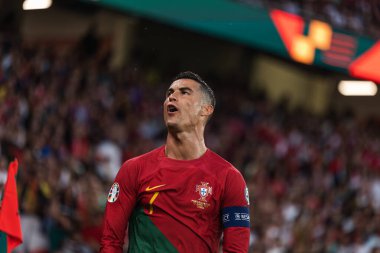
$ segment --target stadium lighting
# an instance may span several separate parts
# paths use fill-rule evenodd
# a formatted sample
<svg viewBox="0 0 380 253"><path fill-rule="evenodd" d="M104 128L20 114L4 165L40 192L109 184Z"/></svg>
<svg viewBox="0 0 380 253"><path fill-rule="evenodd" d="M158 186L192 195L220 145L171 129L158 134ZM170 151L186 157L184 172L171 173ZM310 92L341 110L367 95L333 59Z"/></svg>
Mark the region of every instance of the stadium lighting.
<svg viewBox="0 0 380 253"><path fill-rule="evenodd" d="M377 86L374 82L370 81L349 81L345 80L347 81L340 81L339 86L338 84L338 89L341 94L345 96L372 96L376 95L377 91Z"/></svg>
<svg viewBox="0 0 380 253"><path fill-rule="evenodd" d="M308 37L304 36L298 36L297 38L293 40L291 55L293 59L299 62L306 64L312 64L314 60L315 54L315 47L312 40Z"/></svg>
<svg viewBox="0 0 380 253"><path fill-rule="evenodd" d="M23 3L23 10L30 10L45 9L49 8L52 4L52 0L25 0Z"/></svg>
<svg viewBox="0 0 380 253"><path fill-rule="evenodd" d="M330 47L332 39L333 31L331 27L331 26L326 23L320 21L314 20L312 20L310 24L309 33L309 35L312 40L317 48L322 50L326 50L330 49Z"/></svg>

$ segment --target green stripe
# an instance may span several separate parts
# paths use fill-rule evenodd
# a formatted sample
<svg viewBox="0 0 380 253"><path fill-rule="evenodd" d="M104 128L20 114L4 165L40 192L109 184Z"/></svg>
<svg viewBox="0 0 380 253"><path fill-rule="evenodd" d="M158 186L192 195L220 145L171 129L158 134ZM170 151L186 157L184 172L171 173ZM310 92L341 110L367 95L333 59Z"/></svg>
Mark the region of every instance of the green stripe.
<svg viewBox="0 0 380 253"><path fill-rule="evenodd" d="M7 252L7 234L3 233L5 232L0 231L0 252Z"/></svg>
<svg viewBox="0 0 380 253"><path fill-rule="evenodd" d="M149 253L153 252L158 253L179 253L176 249L162 233L153 223L150 219L144 212L142 208L136 208L134 212L131 217L129 225L129 249L128 253Z"/></svg>

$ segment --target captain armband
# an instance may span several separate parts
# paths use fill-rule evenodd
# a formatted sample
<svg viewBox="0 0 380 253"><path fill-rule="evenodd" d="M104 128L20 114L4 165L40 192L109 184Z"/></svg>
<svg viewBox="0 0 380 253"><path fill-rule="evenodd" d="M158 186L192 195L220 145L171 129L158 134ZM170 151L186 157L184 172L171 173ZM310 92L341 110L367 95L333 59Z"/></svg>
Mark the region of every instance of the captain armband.
<svg viewBox="0 0 380 253"><path fill-rule="evenodd" d="M249 208L245 206L233 206L229 207L226 207L222 209L222 220L223 228L234 227L250 227L250 221Z"/></svg>

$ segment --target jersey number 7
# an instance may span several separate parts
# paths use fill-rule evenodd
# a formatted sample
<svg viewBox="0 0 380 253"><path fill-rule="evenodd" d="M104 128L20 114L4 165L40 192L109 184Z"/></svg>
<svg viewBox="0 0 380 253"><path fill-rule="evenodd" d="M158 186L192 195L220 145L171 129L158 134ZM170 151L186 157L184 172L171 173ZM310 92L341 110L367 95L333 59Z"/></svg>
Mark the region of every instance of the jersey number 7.
<svg viewBox="0 0 380 253"><path fill-rule="evenodd" d="M156 199L159 194L159 192L154 192L153 196L152 197L149 202L149 214L153 214L153 203Z"/></svg>

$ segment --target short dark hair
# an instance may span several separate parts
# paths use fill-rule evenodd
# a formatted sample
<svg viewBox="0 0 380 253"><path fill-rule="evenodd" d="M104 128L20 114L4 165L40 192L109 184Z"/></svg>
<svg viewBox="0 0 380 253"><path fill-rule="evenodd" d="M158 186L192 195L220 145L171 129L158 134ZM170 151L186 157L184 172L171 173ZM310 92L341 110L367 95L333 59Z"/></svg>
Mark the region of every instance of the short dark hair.
<svg viewBox="0 0 380 253"><path fill-rule="evenodd" d="M197 74L190 71L186 71L178 74L173 80L173 82L180 79L190 79L195 81L200 84L201 88L201 90L203 93L207 98L209 103L215 108L216 102L215 96L213 91L209 85Z"/></svg>

